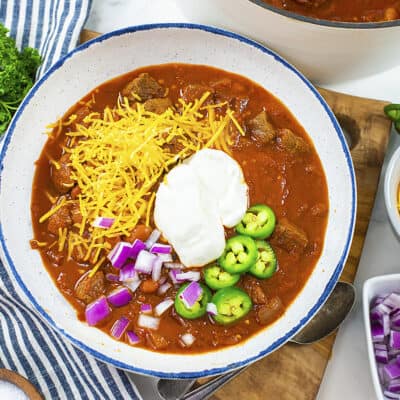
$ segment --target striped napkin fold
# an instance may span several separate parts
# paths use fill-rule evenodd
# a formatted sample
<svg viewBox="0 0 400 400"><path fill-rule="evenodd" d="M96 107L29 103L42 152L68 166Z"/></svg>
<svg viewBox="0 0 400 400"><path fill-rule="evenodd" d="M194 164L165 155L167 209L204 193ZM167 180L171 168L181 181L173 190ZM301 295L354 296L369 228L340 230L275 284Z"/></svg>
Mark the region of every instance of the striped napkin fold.
<svg viewBox="0 0 400 400"><path fill-rule="evenodd" d="M29 379L47 399L139 399L135 387L125 372L105 364L84 353L72 345L45 323L31 308L29 301L18 287L7 267L0 263L0 367L14 370ZM10 31L10 35L15 38L18 47L30 46L37 48L43 59L43 63L38 72L39 77L56 61L77 45L80 34L90 10L92 0L0 0L0 20Z"/></svg>

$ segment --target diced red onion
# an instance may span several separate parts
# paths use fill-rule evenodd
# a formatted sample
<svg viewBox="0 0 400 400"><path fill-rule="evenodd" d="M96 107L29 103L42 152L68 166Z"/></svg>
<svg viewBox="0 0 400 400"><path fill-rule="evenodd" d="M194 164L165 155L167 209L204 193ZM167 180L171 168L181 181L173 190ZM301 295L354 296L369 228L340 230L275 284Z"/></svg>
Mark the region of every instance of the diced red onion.
<svg viewBox="0 0 400 400"><path fill-rule="evenodd" d="M181 272L176 275L176 279L182 281L199 281L201 276L199 271L189 271L187 272Z"/></svg>
<svg viewBox="0 0 400 400"><path fill-rule="evenodd" d="M151 314L152 312L152 308L151 304L142 304L140 308L140 312L144 314Z"/></svg>
<svg viewBox="0 0 400 400"><path fill-rule="evenodd" d="M166 293L172 286L169 282L166 282L162 284L158 289L157 294L160 296Z"/></svg>
<svg viewBox="0 0 400 400"><path fill-rule="evenodd" d="M385 364L387 364L389 360L388 350L382 350L378 349L376 350L375 351L375 357L378 363L379 362Z"/></svg>
<svg viewBox="0 0 400 400"><path fill-rule="evenodd" d="M396 327L400 327L400 310L399 310L395 312L391 315L391 321L392 325Z"/></svg>
<svg viewBox="0 0 400 400"><path fill-rule="evenodd" d="M400 366L396 363L398 362L393 362L388 364L383 367L383 372L386 380L389 381L400 378Z"/></svg>
<svg viewBox="0 0 400 400"><path fill-rule="evenodd" d="M130 258L136 258L137 256L140 252L141 251L146 249L146 246L144 242L139 239L135 239L135 240L131 246L131 253Z"/></svg>
<svg viewBox="0 0 400 400"><path fill-rule="evenodd" d="M158 281L159 285L160 285L164 284L167 280L167 275L166 277L165 275L161 277Z"/></svg>
<svg viewBox="0 0 400 400"><path fill-rule="evenodd" d="M119 278L120 281L124 282L137 279L137 273L135 270L135 264L133 263L128 263L120 269L120 273Z"/></svg>
<svg viewBox="0 0 400 400"><path fill-rule="evenodd" d="M390 327L391 323L390 322L390 318L388 314L384 314L382 317L382 323L384 334L385 337L389 335L390 333Z"/></svg>
<svg viewBox="0 0 400 400"><path fill-rule="evenodd" d="M385 298L385 296L378 296L374 298L372 302L372 308L381 303L382 303Z"/></svg>
<svg viewBox="0 0 400 400"><path fill-rule="evenodd" d="M170 245L160 243L156 243L151 246L150 251L151 253L162 254L170 254L172 251L172 246Z"/></svg>
<svg viewBox="0 0 400 400"><path fill-rule="evenodd" d="M150 249L157 241L160 237L161 236L161 232L156 229L155 228L148 238L145 243L147 249Z"/></svg>
<svg viewBox="0 0 400 400"><path fill-rule="evenodd" d="M214 303L208 303L206 307L206 310L208 314L215 316L218 314L217 307Z"/></svg>
<svg viewBox="0 0 400 400"><path fill-rule="evenodd" d="M181 338L180 338L184 345L189 347L194 343L195 339L195 338L192 334L188 333L181 335Z"/></svg>
<svg viewBox="0 0 400 400"><path fill-rule="evenodd" d="M391 348L396 349L400 349L400 332L398 331L391 330L390 332L389 345Z"/></svg>
<svg viewBox="0 0 400 400"><path fill-rule="evenodd" d="M384 392L384 396L385 396L390 399L400 399L400 394L398 393L394 393L388 390L385 390Z"/></svg>
<svg viewBox="0 0 400 400"><path fill-rule="evenodd" d="M112 291L107 297L108 302L112 305L116 307L120 307L124 306L129 303L132 299L133 297L130 291L126 287L122 286Z"/></svg>
<svg viewBox="0 0 400 400"><path fill-rule="evenodd" d="M127 242L118 242L114 247L107 256L111 263L114 267L119 269L120 268L124 265L128 258L131 257L131 244Z"/></svg>
<svg viewBox="0 0 400 400"><path fill-rule="evenodd" d="M169 262L165 262L164 265L165 268L170 269L183 269L186 267L183 264L179 263Z"/></svg>
<svg viewBox="0 0 400 400"><path fill-rule="evenodd" d="M387 386L387 390L393 393L400 393L400 379L395 379L391 381L390 381Z"/></svg>
<svg viewBox="0 0 400 400"><path fill-rule="evenodd" d="M161 278L162 263L161 259L158 257L157 256L153 263L152 274L152 279L153 281L157 281Z"/></svg>
<svg viewBox="0 0 400 400"><path fill-rule="evenodd" d="M105 276L108 281L113 282L119 282L119 276L115 274L109 273L107 273L106 276Z"/></svg>
<svg viewBox="0 0 400 400"><path fill-rule="evenodd" d="M173 284L176 284L179 283L184 281L179 281L176 277L177 274L181 272L179 271L181 270L173 269L169 271L168 274Z"/></svg>
<svg viewBox="0 0 400 400"><path fill-rule="evenodd" d="M179 296L179 297L187 308L191 308L199 299L203 293L203 290L199 283L195 282L192 282L187 286Z"/></svg>
<svg viewBox="0 0 400 400"><path fill-rule="evenodd" d="M162 262L165 263L169 263L173 261L173 258L171 254L157 254L157 255Z"/></svg>
<svg viewBox="0 0 400 400"><path fill-rule="evenodd" d="M110 332L112 336L118 339L120 339L124 333L128 326L130 322L127 318L123 316L119 319L115 321L112 327Z"/></svg>
<svg viewBox="0 0 400 400"><path fill-rule="evenodd" d="M102 296L96 300L88 305L85 310L85 315L87 323L91 326L97 325L101 321L107 317L110 314L111 310L108 304L107 300L105 296Z"/></svg>
<svg viewBox="0 0 400 400"><path fill-rule="evenodd" d="M133 294L138 288L141 284L142 281L139 279L135 279L137 280L133 280L125 282L124 281L124 286L128 287Z"/></svg>
<svg viewBox="0 0 400 400"><path fill-rule="evenodd" d="M113 218L102 217L98 217L93 221L92 226L95 227L106 229L108 229L112 226L115 221L115 219Z"/></svg>
<svg viewBox="0 0 400 400"><path fill-rule="evenodd" d="M377 364L379 378L381 382L384 382L385 381L384 372L383 374L383 369L384 365L380 363Z"/></svg>
<svg viewBox="0 0 400 400"><path fill-rule="evenodd" d="M396 310L400 309L400 295L397 293L392 293L387 296L386 296L382 302L382 303L392 309L396 309Z"/></svg>
<svg viewBox="0 0 400 400"><path fill-rule="evenodd" d="M140 338L132 331L127 331L127 336L128 340L131 345L135 345L139 343L140 342Z"/></svg>
<svg viewBox="0 0 400 400"><path fill-rule="evenodd" d="M135 264L135 270L140 273L149 274L153 273L152 272L154 262L157 258L157 256L145 250L141 250L143 251L140 251L137 257Z"/></svg>
<svg viewBox="0 0 400 400"><path fill-rule="evenodd" d="M373 308L370 313L370 316L372 320L378 320L382 319L383 315L388 314L390 314L391 310L391 308L386 305L382 303L380 303Z"/></svg>
<svg viewBox="0 0 400 400"><path fill-rule="evenodd" d="M171 299L166 299L160 303L155 307L154 312L156 316L160 316L170 308L174 303L175 302Z"/></svg>
<svg viewBox="0 0 400 400"><path fill-rule="evenodd" d="M397 357L399 354L400 356L400 349L393 349L389 348L388 353L390 358Z"/></svg>
<svg viewBox="0 0 400 400"><path fill-rule="evenodd" d="M138 324L140 327L149 329L153 330L157 330L159 326L160 320L159 318L158 318L143 314L139 314L138 320Z"/></svg>
<svg viewBox="0 0 400 400"><path fill-rule="evenodd" d="M371 325L371 333L373 342L382 342L384 339L384 331L382 326L378 323L374 323L372 324Z"/></svg>
<svg viewBox="0 0 400 400"><path fill-rule="evenodd" d="M371 331L375 356L377 363L378 374L382 385L382 389L386 398L393 399L400 399L400 304L400 294L392 292L389 295L376 297L371 303L370 317Z"/></svg>

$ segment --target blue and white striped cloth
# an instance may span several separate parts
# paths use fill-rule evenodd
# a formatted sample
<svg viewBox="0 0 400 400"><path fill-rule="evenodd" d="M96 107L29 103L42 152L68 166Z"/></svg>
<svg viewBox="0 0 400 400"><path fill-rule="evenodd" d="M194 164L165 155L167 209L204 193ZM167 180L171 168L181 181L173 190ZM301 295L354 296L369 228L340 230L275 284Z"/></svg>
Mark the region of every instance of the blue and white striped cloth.
<svg viewBox="0 0 400 400"><path fill-rule="evenodd" d="M41 320L31 309L29 304L13 280L10 271L0 263L0 367L11 369L26 377L35 385L45 398L53 400L60 399L138 399L136 390L125 372L109 366L89 356L73 346ZM32 46L38 49L44 60L38 75L42 74L58 59L77 45L80 33L90 10L91 0L0 0L0 20L10 31L11 36L15 38L18 47Z"/></svg>

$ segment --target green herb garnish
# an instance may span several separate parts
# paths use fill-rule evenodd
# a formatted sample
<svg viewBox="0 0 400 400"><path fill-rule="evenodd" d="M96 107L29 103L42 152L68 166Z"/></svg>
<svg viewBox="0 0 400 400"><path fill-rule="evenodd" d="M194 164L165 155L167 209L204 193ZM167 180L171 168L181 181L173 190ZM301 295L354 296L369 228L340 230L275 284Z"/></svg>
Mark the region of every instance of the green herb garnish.
<svg viewBox="0 0 400 400"><path fill-rule="evenodd" d="M32 86L34 82L36 72L41 62L41 58L37 50L29 47L25 48L20 52L16 47L15 40L7 35L8 30L0 23L0 136L5 132L13 115L24 97Z"/></svg>

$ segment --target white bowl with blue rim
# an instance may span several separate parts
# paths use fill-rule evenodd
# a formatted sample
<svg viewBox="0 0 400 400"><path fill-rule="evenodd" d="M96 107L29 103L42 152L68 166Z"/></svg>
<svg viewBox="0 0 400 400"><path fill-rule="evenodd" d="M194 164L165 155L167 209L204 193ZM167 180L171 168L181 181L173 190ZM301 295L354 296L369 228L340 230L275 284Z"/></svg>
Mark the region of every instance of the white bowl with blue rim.
<svg viewBox="0 0 400 400"><path fill-rule="evenodd" d="M279 348L304 327L326 300L341 274L351 243L354 227L356 208L356 195L354 171L348 147L342 132L332 112L313 86L292 66L275 53L252 41L236 34L205 26L182 24L160 24L127 28L104 35L81 46L54 65L29 93L17 112L7 133L1 154L0 209L0 236L2 260L11 271L16 281L35 309L50 325L78 347L103 361L132 372L168 378L188 378L210 376L238 368L255 361ZM212 352L191 355L157 353L133 347L115 340L101 331L90 327L76 318L75 311L60 293L44 267L38 252L30 248L29 241L33 236L30 211L31 189L35 163L46 140L45 126L61 117L69 107L102 82L139 67L170 62L204 64L241 74L259 83L285 104L309 134L321 159L328 183L330 209L324 247L319 261L304 287L282 317L273 324L240 344Z"/></svg>

